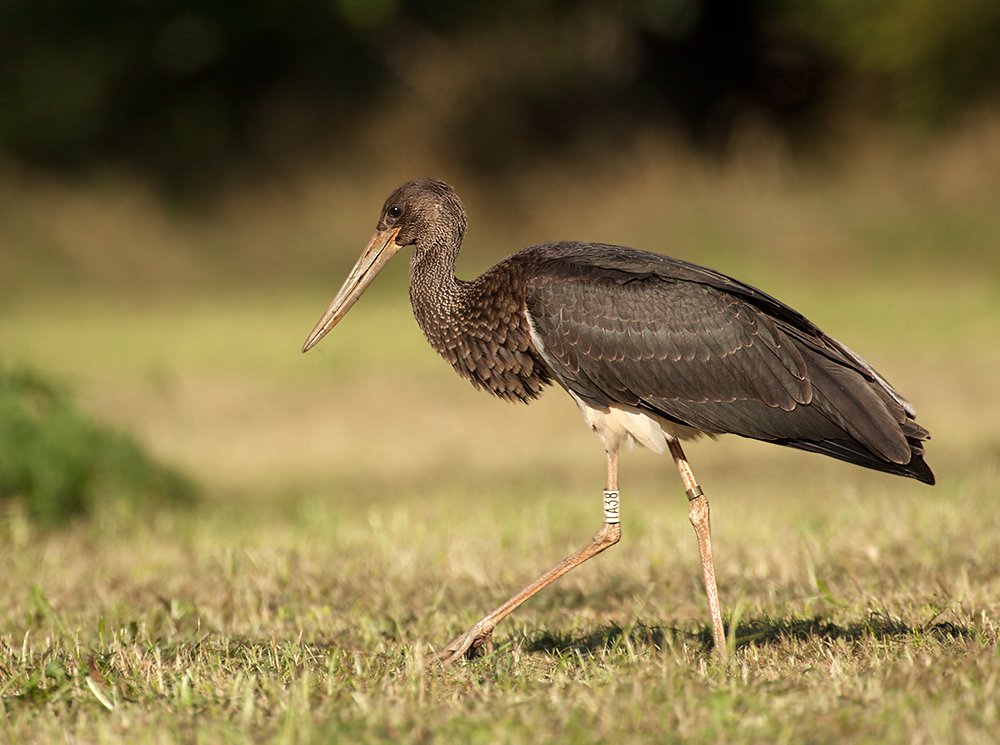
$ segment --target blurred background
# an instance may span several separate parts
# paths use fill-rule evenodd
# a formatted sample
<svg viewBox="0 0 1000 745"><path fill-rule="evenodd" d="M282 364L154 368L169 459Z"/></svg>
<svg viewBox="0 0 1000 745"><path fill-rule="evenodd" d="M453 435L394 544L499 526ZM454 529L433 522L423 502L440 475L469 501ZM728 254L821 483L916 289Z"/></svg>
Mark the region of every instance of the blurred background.
<svg viewBox="0 0 1000 745"><path fill-rule="evenodd" d="M704 179L739 178L747 191L853 178L852 188L895 185L918 194L931 190L961 202L987 198L997 163L995 126L1000 67L1000 7L989 0L889 0L868 4L823 0L671 0L583 1L341 0L158 2L103 0L85 6L61 0L11 0L0 5L0 156L2 288L7 298L44 287L161 292L190 290L197 282L298 281L360 239L353 218L360 209L368 227L387 189L420 174L450 179L477 208L472 225L500 224L517 233L534 218L583 227L597 209L625 239L635 216L621 213L622 203L669 206L677 195L654 191L674 185L686 195ZM519 241L545 239L534 225ZM482 232L473 250L494 250ZM648 218L670 230L667 212ZM914 245L922 254L944 248Z"/></svg>
<svg viewBox="0 0 1000 745"><path fill-rule="evenodd" d="M473 392L427 349L407 310L405 261L386 273L336 333L304 359L297 350L368 238L387 192L410 177L433 176L453 183L469 210L471 227L458 271L467 278L524 245L559 239L606 241L667 253L730 273L784 299L865 355L913 401L935 437L928 458L938 471L997 462L1000 447L993 390L1000 321L1000 5L993 0L532 0L93 0L6 0L0 4L0 365L30 368L68 385L85 412L132 433L158 457L218 492L302 494L337 483L388 492L399 477L421 484L450 463L482 472L538 468L572 480L583 447L598 474L603 463L567 400L545 405L532 417ZM498 432L534 430L550 444L563 425L581 430L562 456L531 441L468 448L478 419L491 417Z"/></svg>
<svg viewBox="0 0 1000 745"><path fill-rule="evenodd" d="M484 179L516 179L526 166L563 158L621 159L645 136L669 136L685 146L720 155L767 137L799 152L816 150L858 117L929 131L952 125L971 108L993 100L1000 77L1000 9L988 0L885 0L872 4L819 0L538 0L527 2L444 0L296 0L278 5L267 1L145 2L103 0L83 6L63 0L11 0L0 9L1 144L11 161L76 176L119 170L176 196L189 196L268 174L289 176L319 164L340 170L381 168L412 152Z"/></svg>

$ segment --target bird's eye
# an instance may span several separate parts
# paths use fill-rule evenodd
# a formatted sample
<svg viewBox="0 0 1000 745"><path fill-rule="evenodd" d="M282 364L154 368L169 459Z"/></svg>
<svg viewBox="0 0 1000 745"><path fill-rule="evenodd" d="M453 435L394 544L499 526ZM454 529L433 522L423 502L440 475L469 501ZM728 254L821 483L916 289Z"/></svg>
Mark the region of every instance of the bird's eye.
<svg viewBox="0 0 1000 745"><path fill-rule="evenodd" d="M403 212L402 206L398 205L394 205L388 210L387 215L389 218L394 220L400 217Z"/></svg>

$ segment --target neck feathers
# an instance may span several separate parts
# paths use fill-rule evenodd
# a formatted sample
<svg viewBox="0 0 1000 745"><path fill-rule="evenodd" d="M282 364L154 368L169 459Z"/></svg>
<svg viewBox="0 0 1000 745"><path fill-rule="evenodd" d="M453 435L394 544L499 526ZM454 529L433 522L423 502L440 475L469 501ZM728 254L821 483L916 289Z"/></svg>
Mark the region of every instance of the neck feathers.
<svg viewBox="0 0 1000 745"><path fill-rule="evenodd" d="M468 282L456 279L454 275L455 256L444 254L435 255L431 249L412 259L410 294L415 319L432 347L475 387L484 389L503 399L527 401L537 397L551 378L544 363L533 349L523 299L523 284L508 262L503 262L476 279Z"/></svg>

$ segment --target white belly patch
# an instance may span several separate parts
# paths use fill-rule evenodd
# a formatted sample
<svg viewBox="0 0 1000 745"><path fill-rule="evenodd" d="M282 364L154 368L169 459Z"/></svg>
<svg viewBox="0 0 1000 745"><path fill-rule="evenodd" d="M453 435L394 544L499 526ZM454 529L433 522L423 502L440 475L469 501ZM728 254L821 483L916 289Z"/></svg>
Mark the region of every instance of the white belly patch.
<svg viewBox="0 0 1000 745"><path fill-rule="evenodd" d="M616 452L623 443L631 445L636 442L653 451L662 454L667 450L667 441L695 439L707 433L695 428L673 422L630 406L619 404L611 404L605 408L594 407L586 403L575 394L570 392L577 404L584 420L602 441L609 452Z"/></svg>

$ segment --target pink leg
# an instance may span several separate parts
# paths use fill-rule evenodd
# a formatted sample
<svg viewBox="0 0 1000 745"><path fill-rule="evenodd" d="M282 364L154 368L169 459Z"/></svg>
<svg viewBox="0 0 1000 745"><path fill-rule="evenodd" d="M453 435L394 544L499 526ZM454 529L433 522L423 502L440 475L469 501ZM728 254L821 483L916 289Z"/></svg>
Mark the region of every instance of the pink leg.
<svg viewBox="0 0 1000 745"><path fill-rule="evenodd" d="M609 452L607 458L607 487L604 497L605 520L601 528L586 546L565 559L482 619L467 631L447 645L437 656L445 664L449 664L463 657L471 658L477 656L479 648L485 647L487 652L492 649L491 635L497 624L520 605L551 583L577 566L618 542L621 535L619 520L618 471L618 454Z"/></svg>
<svg viewBox="0 0 1000 745"><path fill-rule="evenodd" d="M686 489L689 500L689 517L697 535L707 597L712 621L714 645L717 654L724 659L727 655L726 638L722 620L713 559L708 501L695 479L679 441L668 441L670 450Z"/></svg>

